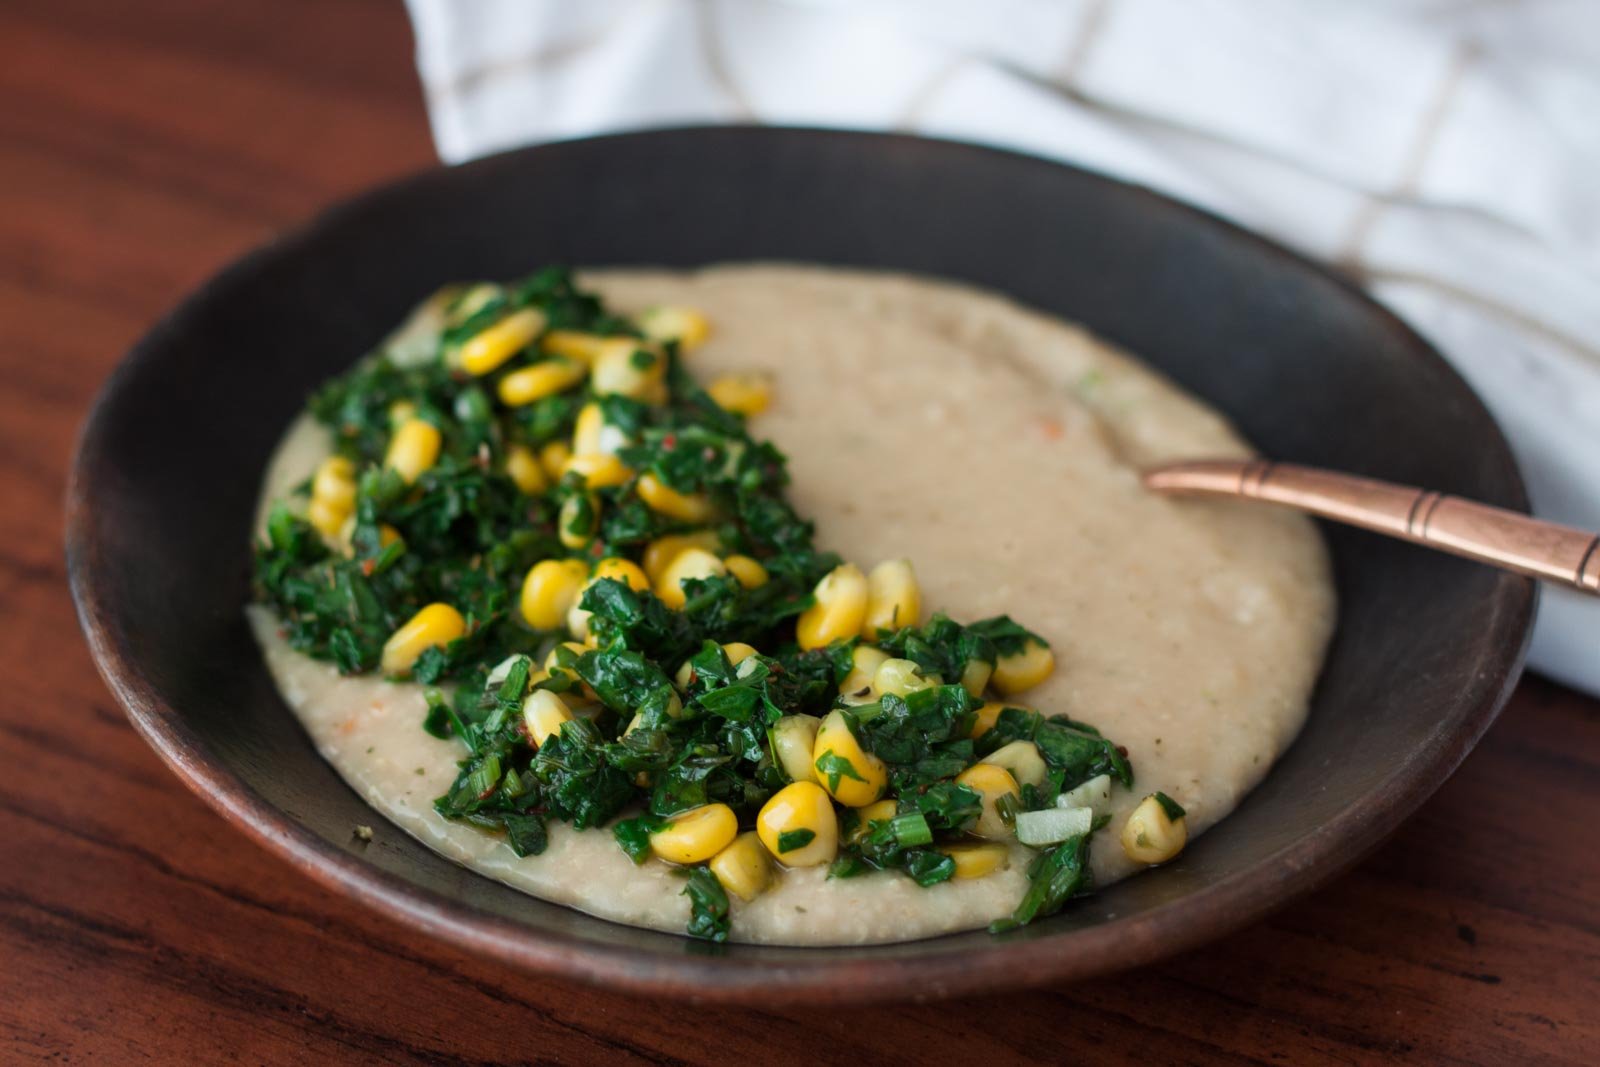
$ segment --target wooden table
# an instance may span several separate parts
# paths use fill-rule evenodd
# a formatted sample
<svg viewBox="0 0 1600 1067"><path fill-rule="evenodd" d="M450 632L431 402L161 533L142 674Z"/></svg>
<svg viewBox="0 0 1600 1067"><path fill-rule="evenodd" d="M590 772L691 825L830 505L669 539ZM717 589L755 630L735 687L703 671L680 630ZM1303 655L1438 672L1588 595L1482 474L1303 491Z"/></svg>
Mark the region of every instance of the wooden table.
<svg viewBox="0 0 1600 1067"><path fill-rule="evenodd" d="M1090 985L984 1000L857 1012L719 1010L640 1001L499 970L327 894L228 827L186 791L134 734L90 665L65 588L60 537L62 487L75 432L97 385L150 320L224 262L337 196L433 161L402 7L378 0L110 4L81 0L7 0L0 12L0 675L0 1061L197 1062L711 1061L915 1062L938 1054L958 1063L1011 1061L1600 1062L1600 834L1600 704L1538 680L1524 683L1498 725L1452 781L1385 847L1335 884L1256 928L1158 967Z"/></svg>

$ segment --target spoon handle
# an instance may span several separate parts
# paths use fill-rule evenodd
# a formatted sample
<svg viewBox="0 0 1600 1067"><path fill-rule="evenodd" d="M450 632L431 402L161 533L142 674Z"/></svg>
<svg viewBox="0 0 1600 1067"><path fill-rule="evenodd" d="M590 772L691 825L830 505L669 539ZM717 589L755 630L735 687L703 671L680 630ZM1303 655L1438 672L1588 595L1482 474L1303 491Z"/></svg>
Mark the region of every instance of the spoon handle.
<svg viewBox="0 0 1600 1067"><path fill-rule="evenodd" d="M1174 463L1144 471L1145 487L1163 493L1243 498L1281 505L1458 555L1511 571L1600 595L1600 534L1533 519L1523 514L1430 491L1325 470L1263 460L1210 460Z"/></svg>

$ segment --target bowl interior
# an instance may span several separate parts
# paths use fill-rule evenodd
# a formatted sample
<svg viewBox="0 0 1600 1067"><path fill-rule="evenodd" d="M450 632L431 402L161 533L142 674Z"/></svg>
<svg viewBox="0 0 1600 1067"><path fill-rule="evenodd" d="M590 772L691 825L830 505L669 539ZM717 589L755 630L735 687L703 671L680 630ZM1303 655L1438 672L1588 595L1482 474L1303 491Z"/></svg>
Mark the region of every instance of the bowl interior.
<svg viewBox="0 0 1600 1067"><path fill-rule="evenodd" d="M909 138L818 131L721 129L637 134L544 146L422 176L356 200L231 267L153 330L112 378L83 436L69 507L69 554L75 595L103 671L142 729L192 786L310 872L435 931L524 965L642 989L754 1000L779 991L819 999L925 995L1085 975L1143 961L1230 929L1355 860L1440 783L1490 722L1518 672L1535 596L1529 582L1358 532L1327 528L1343 612L1305 732L1257 791L1170 867L1118 885L1048 922L999 938L977 933L876 949L711 948L671 936L620 927L526 897L445 861L395 830L364 846L351 833L375 815L318 756L276 694L243 622L249 529L258 480L273 444L312 387L368 349L421 297L447 280L518 275L546 262L688 266L739 259L777 259L887 268L967 281L1087 325L1223 409L1264 453L1522 507L1523 489L1500 432L1462 381L1416 336L1338 279L1200 212L1085 172L1003 152Z"/></svg>

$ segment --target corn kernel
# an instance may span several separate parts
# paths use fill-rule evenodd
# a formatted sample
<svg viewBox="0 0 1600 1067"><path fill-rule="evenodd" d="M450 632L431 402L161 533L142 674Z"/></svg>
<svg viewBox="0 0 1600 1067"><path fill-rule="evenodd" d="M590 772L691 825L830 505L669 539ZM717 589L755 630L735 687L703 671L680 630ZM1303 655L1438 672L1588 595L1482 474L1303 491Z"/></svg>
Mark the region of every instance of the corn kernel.
<svg viewBox="0 0 1600 1067"><path fill-rule="evenodd" d="M892 798L886 798L855 810L857 823L846 839L848 844L857 844L871 832L873 822L881 822L893 819L898 814L898 801Z"/></svg>
<svg viewBox="0 0 1600 1067"><path fill-rule="evenodd" d="M835 710L821 721L813 747L813 764L819 782L834 798L847 807L863 807L879 799L887 787L886 767L879 758L865 751L853 734L840 711Z"/></svg>
<svg viewBox="0 0 1600 1067"><path fill-rule="evenodd" d="M1009 850L1001 843L965 843L935 846L938 851L952 859L955 865L953 880L963 880L983 877L1009 865Z"/></svg>
<svg viewBox="0 0 1600 1067"><path fill-rule="evenodd" d="M921 596L920 589L909 559L883 561L868 574L868 603L861 633L869 641L878 641L881 631L893 632L918 623L921 611Z"/></svg>
<svg viewBox="0 0 1600 1067"><path fill-rule="evenodd" d="M1177 856L1185 847L1187 840L1187 816L1172 819L1156 795L1152 794L1144 799L1127 818L1121 833L1121 843L1125 853L1133 861L1146 864L1156 864L1166 862Z"/></svg>
<svg viewBox="0 0 1600 1067"><path fill-rule="evenodd" d="M999 702L986 702L977 709L974 723L969 736L975 740L994 727L1000 715L1009 705Z"/></svg>
<svg viewBox="0 0 1600 1067"><path fill-rule="evenodd" d="M620 427L606 423L602 407L597 403L591 402L583 407L576 418L572 442L573 451L580 454L591 453L615 454L632 442Z"/></svg>
<svg viewBox="0 0 1600 1067"><path fill-rule="evenodd" d="M707 389L713 400L726 411L749 417L765 412L771 402L771 382L765 375L747 373L722 376L711 382Z"/></svg>
<svg viewBox="0 0 1600 1067"><path fill-rule="evenodd" d="M852 704L871 703L878 698L873 686L878 668L891 657L876 646L865 644L858 644L853 651L851 669L840 683L839 692L845 701Z"/></svg>
<svg viewBox="0 0 1600 1067"><path fill-rule="evenodd" d="M545 444L539 451L540 463L549 479L556 481L560 479L572 454L570 446L564 441L554 440Z"/></svg>
<svg viewBox="0 0 1600 1067"><path fill-rule="evenodd" d="M751 831L738 835L732 842L709 861L709 867L725 890L748 902L756 898L770 886L774 874L770 855L762 844L757 832Z"/></svg>
<svg viewBox="0 0 1600 1067"><path fill-rule="evenodd" d="M512 371L500 379L497 389L501 402L513 407L524 406L565 391L581 382L585 374L584 364L568 360L551 359Z"/></svg>
<svg viewBox="0 0 1600 1067"><path fill-rule="evenodd" d="M597 354L593 366L591 383L596 395L622 395L635 399L649 401L664 378L665 360L659 353L650 351L646 344L634 339L621 338L608 341Z"/></svg>
<svg viewBox="0 0 1600 1067"><path fill-rule="evenodd" d="M709 497L703 493L685 494L674 490L650 472L640 476L636 489L640 497L649 508L657 513L685 522L704 523L714 516L714 507Z"/></svg>
<svg viewBox="0 0 1600 1067"><path fill-rule="evenodd" d="M738 834L737 817L727 804L712 803L673 815L667 825L650 834L650 846L653 853L665 861L682 864L697 864L710 859L732 843Z"/></svg>
<svg viewBox="0 0 1600 1067"><path fill-rule="evenodd" d="M993 669L993 664L984 659L970 659L966 663L959 681L963 688L974 698L980 699L988 685Z"/></svg>
<svg viewBox="0 0 1600 1067"><path fill-rule="evenodd" d="M587 569L581 560L567 559L563 560L545 560L535 564L528 572L521 591L520 607L524 620L535 630L546 631L555 630L563 622L587 576Z"/></svg>
<svg viewBox="0 0 1600 1067"><path fill-rule="evenodd" d="M757 817L757 832L768 851L788 867L804 867L830 863L836 858L838 847L838 820L828 793L814 782L798 781L785 787L768 800ZM801 844L802 831L810 831L812 836Z"/></svg>
<svg viewBox="0 0 1600 1067"><path fill-rule="evenodd" d="M656 596L670 608L681 609L687 601L687 596L682 587L682 582L693 579L701 579L720 576L728 573L721 559L706 550L697 548L686 548L675 556L664 569L654 585Z"/></svg>
<svg viewBox="0 0 1600 1067"><path fill-rule="evenodd" d="M563 653L570 653L570 657L580 657L588 651L587 646L576 641L567 641L554 646L547 654L543 664L543 670L547 677L556 675L558 672L563 674L576 673L569 668L562 665L563 658L567 658Z"/></svg>
<svg viewBox="0 0 1600 1067"><path fill-rule="evenodd" d="M442 445L442 435L437 427L423 419L412 418L400 426L393 434L386 453L385 466L396 470L406 483L414 483L421 474L436 464Z"/></svg>
<svg viewBox="0 0 1600 1067"><path fill-rule="evenodd" d="M585 493L568 497L559 509L557 523L558 538L565 547L576 550L586 548L598 529L600 512L600 501L593 493Z"/></svg>
<svg viewBox="0 0 1600 1067"><path fill-rule="evenodd" d="M548 320L543 312L534 308L523 308L508 315L475 335L462 345L459 356L460 366L471 375L478 376L489 374L526 347L543 331Z"/></svg>
<svg viewBox="0 0 1600 1067"><path fill-rule="evenodd" d="M542 338L540 346L544 353L591 365L598 355L613 338L572 330L550 330Z"/></svg>
<svg viewBox="0 0 1600 1067"><path fill-rule="evenodd" d="M582 587L567 614L567 628L578 640L586 640L590 634L589 627L590 612L581 607L583 595L589 588L602 579L613 579L624 583L636 591L648 590L651 586L641 567L628 560L617 557L609 557L596 564L594 573Z"/></svg>
<svg viewBox="0 0 1600 1067"><path fill-rule="evenodd" d="M307 519L318 532L331 539L337 538L343 525L352 516L349 511L337 507L318 497L313 497L308 505Z"/></svg>
<svg viewBox="0 0 1600 1067"><path fill-rule="evenodd" d="M332 455L324 459L317 467L312 481L311 494L313 499L320 500L334 509L348 512L355 508L357 492L355 465L344 456Z"/></svg>
<svg viewBox="0 0 1600 1067"><path fill-rule="evenodd" d="M506 472L522 493L529 495L536 495L544 492L548 489L550 482L535 453L525 445L515 444L508 448L505 461Z"/></svg>
<svg viewBox="0 0 1600 1067"><path fill-rule="evenodd" d="M1022 651L1013 655L1000 657L991 675L990 684L1002 695L1011 695L1037 686L1050 676L1054 669L1053 652L1039 641L1029 640Z"/></svg>
<svg viewBox="0 0 1600 1067"><path fill-rule="evenodd" d="M797 641L803 650L825 647L835 641L855 636L860 633L867 608L868 584L865 575L852 563L839 566L821 579L813 591L814 603L802 613L797 621Z"/></svg>
<svg viewBox="0 0 1600 1067"><path fill-rule="evenodd" d="M632 477L632 471L615 455L603 453L574 454L568 461L563 474L578 473L584 480L585 487L592 489L608 488L623 484Z"/></svg>
<svg viewBox="0 0 1600 1067"><path fill-rule="evenodd" d="M1011 832L1000 815L996 805L1001 798L1008 795L1020 798L1020 790L1015 780L1006 769L990 764L980 763L969 768L956 777L956 783L970 788L979 793L982 801L982 809L974 824L968 828L975 835L986 839L998 840L1011 836Z"/></svg>
<svg viewBox="0 0 1600 1067"><path fill-rule="evenodd" d="M690 351L702 345L709 335L710 327L709 321L703 313L695 309L685 307L657 306L648 309L636 317L636 323L647 339L660 343L676 341L683 352Z"/></svg>
<svg viewBox="0 0 1600 1067"><path fill-rule="evenodd" d="M818 778L812 761L816 737L821 720L813 716L804 714L783 715L770 729L769 736L775 760L779 768L790 781L818 782Z"/></svg>
<svg viewBox="0 0 1600 1067"><path fill-rule="evenodd" d="M643 555L642 564L647 575L654 583L679 553L689 548L695 548L715 553L721 545L719 536L713 530L701 530L685 534L667 535L648 544Z"/></svg>
<svg viewBox="0 0 1600 1067"><path fill-rule="evenodd" d="M535 689L524 700L522 714L525 731L537 749L552 735L559 733L563 724L573 719L571 710L558 694L542 689Z"/></svg>
<svg viewBox="0 0 1600 1067"><path fill-rule="evenodd" d="M757 649L745 642L724 643L721 647L731 666L737 668L739 664L751 657L759 654Z"/></svg>
<svg viewBox="0 0 1600 1067"><path fill-rule="evenodd" d="M743 588L748 589L758 588L766 584L770 579L769 573L759 561L747 555L737 554L726 557L724 562L728 570L738 581Z"/></svg>
<svg viewBox="0 0 1600 1067"><path fill-rule="evenodd" d="M446 603L433 603L424 607L390 636L383 648L381 660L382 669L387 675L407 675L420 655L429 648L445 646L462 636L466 630L466 622L458 610Z"/></svg>
<svg viewBox="0 0 1600 1067"><path fill-rule="evenodd" d="M924 674L919 665L908 659L888 658L881 663L874 676L873 689L880 696L890 694L903 697L915 692L940 686L944 683L938 674Z"/></svg>
<svg viewBox="0 0 1600 1067"><path fill-rule="evenodd" d="M1018 740L1007 744L981 759L979 763L992 765L1005 769L1019 785L1032 785L1036 787L1042 785L1048 773L1048 768L1033 741Z"/></svg>

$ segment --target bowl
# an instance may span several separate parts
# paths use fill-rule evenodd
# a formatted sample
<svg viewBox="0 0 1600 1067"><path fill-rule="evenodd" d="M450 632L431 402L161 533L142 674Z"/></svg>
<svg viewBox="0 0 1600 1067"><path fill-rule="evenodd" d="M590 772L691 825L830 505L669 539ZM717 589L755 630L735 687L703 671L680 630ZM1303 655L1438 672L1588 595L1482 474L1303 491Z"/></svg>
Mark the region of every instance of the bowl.
<svg viewBox="0 0 1600 1067"><path fill-rule="evenodd" d="M229 266L154 327L111 375L84 428L68 493L67 548L71 586L96 663L139 731L192 789L241 829L321 882L426 932L518 967L651 994L785 1004L931 997L1085 978L1185 950L1253 921L1354 863L1439 786L1491 723L1519 675L1537 595L1533 582L1357 531L1325 528L1343 610L1303 733L1262 784L1175 863L1114 886L1049 920L999 937L977 932L891 946L850 948L720 947L610 923L520 894L441 858L398 831L365 844L351 832L377 815L324 763L276 692L245 624L249 539L257 486L271 448L312 387L368 351L419 298L452 279L514 276L544 264L686 266L755 259L887 268L974 283L1092 328L1223 410L1264 453L1526 509L1523 485L1502 434L1471 390L1421 338L1346 282L1273 244L1151 191L1021 154L902 136L770 128L701 128L638 133L551 144L428 172L349 201Z"/></svg>

